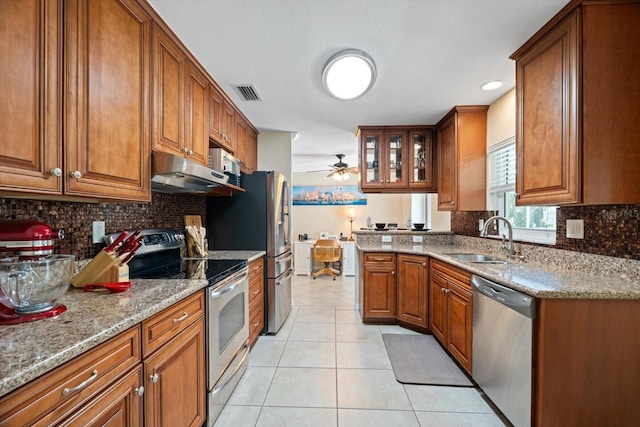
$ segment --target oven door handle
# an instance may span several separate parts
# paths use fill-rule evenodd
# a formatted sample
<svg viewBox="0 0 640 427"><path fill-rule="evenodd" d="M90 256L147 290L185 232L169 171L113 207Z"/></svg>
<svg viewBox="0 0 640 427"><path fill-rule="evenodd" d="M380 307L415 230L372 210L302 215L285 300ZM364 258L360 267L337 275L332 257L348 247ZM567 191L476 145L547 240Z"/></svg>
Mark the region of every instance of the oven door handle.
<svg viewBox="0 0 640 427"><path fill-rule="evenodd" d="M280 264L291 261L291 260L293 257L293 255L289 255L288 257L281 259L280 259L276 261L279 265Z"/></svg>
<svg viewBox="0 0 640 427"><path fill-rule="evenodd" d="M217 288L211 292L210 296L213 298L218 297L234 290L239 285L249 276L245 272L238 280L227 283L222 286Z"/></svg>
<svg viewBox="0 0 640 427"><path fill-rule="evenodd" d="M285 274L283 278L281 279L277 279L275 282L276 285L280 285L282 283L288 281L293 275L293 271L294 271L291 267Z"/></svg>
<svg viewBox="0 0 640 427"><path fill-rule="evenodd" d="M235 376L237 372L243 365L245 361L249 354L248 348L249 344L246 341L240 351L246 350L245 353L240 361L236 366L234 370L228 377L224 382L214 389L212 390L211 395L212 396L216 394L226 386Z"/></svg>

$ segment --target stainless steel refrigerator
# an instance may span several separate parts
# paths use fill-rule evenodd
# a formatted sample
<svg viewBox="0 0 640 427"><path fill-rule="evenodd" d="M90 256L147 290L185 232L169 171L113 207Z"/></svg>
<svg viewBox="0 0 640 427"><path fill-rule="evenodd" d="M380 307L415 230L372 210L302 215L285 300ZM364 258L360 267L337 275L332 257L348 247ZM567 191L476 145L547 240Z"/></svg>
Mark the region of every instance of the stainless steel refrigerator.
<svg viewBox="0 0 640 427"><path fill-rule="evenodd" d="M235 193L230 197L208 197L206 219L207 225L207 236L210 250L262 250L266 252L265 284L265 311L266 315L264 332L271 334L277 333L291 311L292 301L291 295L292 259L290 212L290 187L286 176L276 171L258 171L241 177L242 187L247 191Z"/></svg>

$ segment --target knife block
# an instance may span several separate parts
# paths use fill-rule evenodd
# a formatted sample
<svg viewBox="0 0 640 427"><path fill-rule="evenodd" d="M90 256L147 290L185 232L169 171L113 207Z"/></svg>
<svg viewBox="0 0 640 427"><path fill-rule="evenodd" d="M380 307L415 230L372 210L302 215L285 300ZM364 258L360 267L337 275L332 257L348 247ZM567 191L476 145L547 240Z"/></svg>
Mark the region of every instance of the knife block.
<svg viewBox="0 0 640 427"><path fill-rule="evenodd" d="M71 284L77 288L81 288L89 284L128 281L128 265L121 266L119 258L102 250L71 280Z"/></svg>

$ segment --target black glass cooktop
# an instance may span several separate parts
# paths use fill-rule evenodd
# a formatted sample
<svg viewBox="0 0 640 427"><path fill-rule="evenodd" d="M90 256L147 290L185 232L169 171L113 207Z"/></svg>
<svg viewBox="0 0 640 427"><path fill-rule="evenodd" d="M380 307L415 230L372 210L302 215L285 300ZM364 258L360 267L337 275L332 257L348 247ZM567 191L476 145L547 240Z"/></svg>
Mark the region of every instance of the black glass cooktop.
<svg viewBox="0 0 640 427"><path fill-rule="evenodd" d="M247 261L243 259L229 260L207 259L203 260L197 259L180 259L179 250L172 250L170 251L159 252L133 258L129 264L130 271L129 275L131 279L141 278L142 279L187 279L206 278L211 285L242 269L247 265Z"/></svg>

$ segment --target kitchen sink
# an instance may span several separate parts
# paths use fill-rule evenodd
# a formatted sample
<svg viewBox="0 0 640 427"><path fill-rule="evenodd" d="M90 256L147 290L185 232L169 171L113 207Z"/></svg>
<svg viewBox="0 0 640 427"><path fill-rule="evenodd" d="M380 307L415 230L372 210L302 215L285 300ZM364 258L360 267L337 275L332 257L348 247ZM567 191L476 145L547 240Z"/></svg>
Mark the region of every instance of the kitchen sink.
<svg viewBox="0 0 640 427"><path fill-rule="evenodd" d="M508 262L502 259L489 255L485 254L467 253L449 253L444 255L446 255L461 261L471 263L494 264L505 264Z"/></svg>

